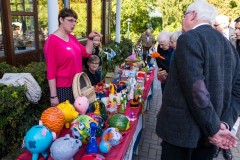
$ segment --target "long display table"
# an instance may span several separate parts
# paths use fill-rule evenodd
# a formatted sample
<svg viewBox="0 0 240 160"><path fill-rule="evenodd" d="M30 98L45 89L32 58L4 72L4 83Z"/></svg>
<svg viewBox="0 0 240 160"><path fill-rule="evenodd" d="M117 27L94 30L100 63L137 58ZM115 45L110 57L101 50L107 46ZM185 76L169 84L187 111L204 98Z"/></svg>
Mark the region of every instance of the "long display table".
<svg viewBox="0 0 240 160"><path fill-rule="evenodd" d="M127 131L121 132L123 136L123 138L122 142L118 145L111 148L110 152L106 154L100 153L101 154L108 160L120 160L125 159L123 160L128 160L132 159L132 155L134 150L134 146L138 145L137 137L139 137L142 129L143 124L142 107L140 104L139 107L133 108L130 107L130 103L128 101L127 105L127 109L125 111L124 115L128 116L132 113L134 115L136 119L134 121L130 121L130 127ZM148 96L150 95L152 83L153 83L154 75L154 70L153 70L150 75L149 79L146 81L144 85L143 100L147 101ZM32 156L30 152L28 150L24 150L17 158L17 160L31 160ZM83 144L80 150L75 154L74 159L75 160L80 160L82 156L86 154L86 145ZM64 128L60 134L59 136L61 137L67 134L71 134L69 129ZM101 138L102 137L96 137L98 144L100 144ZM41 155L39 155L39 160L44 160L45 158ZM47 160L52 160L52 158L48 156Z"/></svg>

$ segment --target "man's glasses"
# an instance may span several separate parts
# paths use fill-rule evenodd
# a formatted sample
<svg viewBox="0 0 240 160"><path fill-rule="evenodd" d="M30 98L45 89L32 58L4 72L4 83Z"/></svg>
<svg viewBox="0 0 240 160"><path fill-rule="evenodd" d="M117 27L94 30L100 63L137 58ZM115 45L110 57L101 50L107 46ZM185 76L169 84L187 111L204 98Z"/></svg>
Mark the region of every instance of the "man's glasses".
<svg viewBox="0 0 240 160"><path fill-rule="evenodd" d="M221 24L215 24L212 26L217 27Z"/></svg>
<svg viewBox="0 0 240 160"><path fill-rule="evenodd" d="M78 22L74 19L69 19L65 18L65 20L66 20L70 23L76 23Z"/></svg>
<svg viewBox="0 0 240 160"><path fill-rule="evenodd" d="M194 12L195 11L190 11L185 13L184 13L183 17L185 18L187 14L188 15L190 13Z"/></svg>

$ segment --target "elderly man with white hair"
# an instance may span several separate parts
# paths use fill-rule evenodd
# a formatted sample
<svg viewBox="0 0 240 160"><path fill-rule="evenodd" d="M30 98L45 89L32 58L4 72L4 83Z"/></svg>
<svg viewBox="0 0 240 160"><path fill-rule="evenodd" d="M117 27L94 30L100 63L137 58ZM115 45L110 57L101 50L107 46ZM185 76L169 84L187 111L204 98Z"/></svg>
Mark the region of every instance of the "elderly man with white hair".
<svg viewBox="0 0 240 160"><path fill-rule="evenodd" d="M161 160L212 160L216 146L226 149L236 146L237 140L236 136L232 134L229 130L233 125L240 113L240 59L236 50L222 34L211 27L215 19L217 12L215 7L203 0L198 0L188 6L182 21L182 27L185 32L177 40L178 45L171 64L163 95L161 108L157 116L156 134L162 138L162 151Z"/></svg>
<svg viewBox="0 0 240 160"><path fill-rule="evenodd" d="M225 36L229 41L230 39L230 41L236 37L234 31L234 29L233 28L229 26L229 17L225 15L218 15L215 20L214 25L213 25L215 29L222 33L224 37Z"/></svg>

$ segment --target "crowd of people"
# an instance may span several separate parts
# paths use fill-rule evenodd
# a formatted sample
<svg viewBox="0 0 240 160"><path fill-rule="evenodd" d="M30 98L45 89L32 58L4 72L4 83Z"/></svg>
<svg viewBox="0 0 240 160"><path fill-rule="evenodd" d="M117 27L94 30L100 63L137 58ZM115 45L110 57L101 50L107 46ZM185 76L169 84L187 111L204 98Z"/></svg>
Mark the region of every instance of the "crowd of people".
<svg viewBox="0 0 240 160"><path fill-rule="evenodd" d="M168 31L163 31L158 35L157 40L158 44L156 49L165 59L156 59L156 63L158 67L157 77L161 82L161 87L163 95L162 105L157 116L157 122L156 131L157 135L163 139L162 144L162 153L161 160L210 160L217 156L222 148L225 160L232 160L233 158L230 148L236 145L236 135L240 121L239 117L240 109L240 90L239 81L240 75L239 70L240 65L239 61L240 49L240 17L233 22L235 26L231 27L229 21L229 17L225 15L217 15L217 11L215 7L202 0L198 0L190 5L184 15L182 23L182 29L172 33ZM137 45L143 40L145 35L145 41L148 41L148 36L154 37L148 29L139 39ZM151 53L150 49L155 47L148 48L142 43L145 53Z"/></svg>
<svg viewBox="0 0 240 160"><path fill-rule="evenodd" d="M154 49L165 59L156 59L156 63L158 67L157 77L161 82L162 91L163 95L162 102L157 118L156 132L158 136L162 138L162 151L161 160L210 160L217 156L221 148L226 160L233 159L230 149L235 146L237 141L236 134L240 119L238 119L240 112L240 63L239 59L240 49L240 17L235 20L234 28L229 26L229 18L225 15L217 15L217 9L212 5L203 0L198 0L189 5L184 15L182 22L182 29L172 33L165 30L159 33L156 39L151 33L151 28L147 28L145 32L144 31L135 45L141 45L143 50L143 60L147 65L150 61L150 54ZM55 32L50 35L46 41L44 48L44 53L46 58L47 70L47 75L50 92L50 100L51 106L55 106L69 99L72 104L75 101L72 93L72 82L75 74L85 70L93 86L101 81L101 64L103 63L101 59L101 39L102 35L96 31L92 31L89 35L85 46L78 42L76 38L71 34L75 26L78 17L75 11L71 9L64 8L60 12L58 17L59 27ZM82 61L83 57L88 58Z"/></svg>

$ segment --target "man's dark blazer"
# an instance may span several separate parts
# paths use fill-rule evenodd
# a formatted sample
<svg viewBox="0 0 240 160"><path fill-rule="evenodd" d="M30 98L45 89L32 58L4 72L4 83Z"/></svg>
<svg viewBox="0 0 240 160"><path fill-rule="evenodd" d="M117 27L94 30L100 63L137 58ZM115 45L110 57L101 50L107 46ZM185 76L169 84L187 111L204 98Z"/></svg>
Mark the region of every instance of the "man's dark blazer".
<svg viewBox="0 0 240 160"><path fill-rule="evenodd" d="M233 45L219 32L215 30L209 25L200 25L200 26L185 33L180 36L177 42L177 48L170 69L163 95L162 104L161 108L157 116L157 122L156 131L157 135L167 142L180 147L195 148L198 143L200 138L212 136L218 132L220 128L220 122L223 121L232 126L239 115L240 105L240 69L239 56Z"/></svg>

